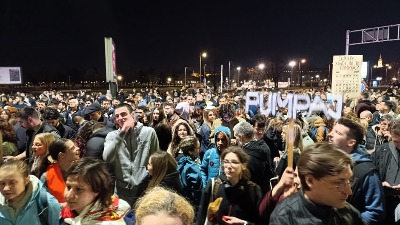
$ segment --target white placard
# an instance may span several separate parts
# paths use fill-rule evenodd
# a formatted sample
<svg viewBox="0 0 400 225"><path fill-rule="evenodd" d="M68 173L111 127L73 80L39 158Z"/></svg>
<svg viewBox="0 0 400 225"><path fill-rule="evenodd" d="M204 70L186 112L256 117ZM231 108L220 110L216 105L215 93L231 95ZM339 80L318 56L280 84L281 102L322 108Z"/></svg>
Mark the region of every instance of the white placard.
<svg viewBox="0 0 400 225"><path fill-rule="evenodd" d="M341 56L333 56L332 82L332 94L339 95L346 95L351 98L355 98L361 95L361 77L363 57L362 55L343 55Z"/></svg>

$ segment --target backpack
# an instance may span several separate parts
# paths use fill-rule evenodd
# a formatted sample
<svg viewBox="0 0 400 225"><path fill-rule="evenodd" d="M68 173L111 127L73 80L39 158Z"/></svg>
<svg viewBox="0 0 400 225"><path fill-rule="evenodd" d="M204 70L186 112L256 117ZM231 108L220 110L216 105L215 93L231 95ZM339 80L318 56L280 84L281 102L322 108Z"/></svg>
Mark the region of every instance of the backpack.
<svg viewBox="0 0 400 225"><path fill-rule="evenodd" d="M316 136L317 132L317 131L319 127L316 127L312 130L311 135L308 135L314 140L312 141L317 142ZM328 131L326 126L320 126L324 128L324 137L322 138L326 139L326 138Z"/></svg>

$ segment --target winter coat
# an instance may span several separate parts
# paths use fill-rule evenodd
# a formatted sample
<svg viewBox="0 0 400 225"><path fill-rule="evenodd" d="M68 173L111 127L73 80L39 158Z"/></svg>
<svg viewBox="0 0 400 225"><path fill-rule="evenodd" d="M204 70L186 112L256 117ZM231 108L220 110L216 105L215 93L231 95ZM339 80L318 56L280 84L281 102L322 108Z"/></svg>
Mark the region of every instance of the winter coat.
<svg viewBox="0 0 400 225"><path fill-rule="evenodd" d="M346 203L345 207L340 209L335 209L329 206L324 206L318 205L305 198L303 191L300 191L290 196L277 205L271 215L270 225L279 225L283 224L288 225L295 225L299 224L306 225L363 225L364 223L360 217L360 213L352 206L348 203Z"/></svg>
<svg viewBox="0 0 400 225"><path fill-rule="evenodd" d="M139 121L134 128L130 129L127 133L122 133L119 129L108 133L105 139L103 155L103 160L112 165L114 170L113 173L116 177L115 188L117 195L132 205L139 184L143 181L147 174L146 166L147 166L150 155L158 150L159 146L158 140L155 132L153 128L143 126Z"/></svg>
<svg viewBox="0 0 400 225"><path fill-rule="evenodd" d="M183 191L183 196L187 198L191 203L192 205L197 206L199 205L203 186L201 174L200 167L194 160L191 156L184 156L179 159L178 164L178 170L180 173L180 181L182 185Z"/></svg>
<svg viewBox="0 0 400 225"><path fill-rule="evenodd" d="M204 155L201 165L201 171L203 187L205 187L206 186L209 179L217 177L220 173L220 153L216 146L215 148L208 149ZM219 132L223 132L228 138L230 141L231 137L231 134L229 128L224 126L219 126L221 127L216 128L214 139L214 142L216 142L216 137Z"/></svg>
<svg viewBox="0 0 400 225"><path fill-rule="evenodd" d="M250 181L241 180L234 186L232 186L225 175L219 176L220 181L216 180L215 182L222 182L219 186L218 190L214 190L216 194L214 200L222 196L222 201L220 205L217 217L218 224L226 224L222 219L223 216L232 216L253 223L257 224L261 224L259 214L258 207L261 200L261 191L258 185ZM212 194L212 186L210 181L203 191L198 214L198 219L197 224L203 224L206 218L207 210Z"/></svg>
<svg viewBox="0 0 400 225"><path fill-rule="evenodd" d="M324 142L326 138L326 136L328 132L326 126L326 125L323 120L324 119L317 119L314 123L314 127L317 128L315 135L316 142Z"/></svg>
<svg viewBox="0 0 400 225"><path fill-rule="evenodd" d="M105 127L101 129L90 135L86 143L86 156L89 157L94 157L103 160L103 156L102 158L104 147L105 139L108 133L109 133L115 130L114 129Z"/></svg>
<svg viewBox="0 0 400 225"><path fill-rule="evenodd" d="M384 195L382 185L382 181L380 178L378 170L376 168L365 175L365 177L355 177L354 180L361 182L361 185L357 185L355 184L352 188L352 196L349 197L348 202L360 211L362 219L368 224L376 224L384 218ZM357 165L366 162L372 162L370 155L366 151L365 146L359 144L350 154L354 161L356 165L352 168L354 172Z"/></svg>
<svg viewBox="0 0 400 225"><path fill-rule="evenodd" d="M204 122L202 125L200 132L201 139L200 148L200 154L203 155L204 155L207 150L212 148L213 146L214 148L214 144L211 143L210 138L211 130L210 126L206 123Z"/></svg>
<svg viewBox="0 0 400 225"><path fill-rule="evenodd" d="M366 148L367 150L371 150L375 149L376 136L376 132L374 130L372 123L369 123L366 134Z"/></svg>
<svg viewBox="0 0 400 225"><path fill-rule="evenodd" d="M262 140L257 141L253 140L246 144L242 147L249 156L249 160L247 166L250 172L251 176L250 180L260 186L262 193L266 193L269 188L269 180L274 177L274 173L272 163L270 150L266 143Z"/></svg>
<svg viewBox="0 0 400 225"><path fill-rule="evenodd" d="M175 171L171 173L167 174L166 174L158 186L160 186L171 190L181 195L183 194L183 191L182 186L180 180L180 174L178 170ZM152 178L152 176L151 175L147 173L147 175L141 184L139 185L136 198L138 198L142 197L147 190L148 185Z"/></svg>
<svg viewBox="0 0 400 225"><path fill-rule="evenodd" d="M48 193L46 189L38 178L32 175L29 175L30 180L27 186L27 190L24 197L19 204L16 209L11 208L13 207L8 206L4 197L1 193L0 196L0 225L42 225L39 214L43 215L43 219L47 220L48 224L59 224L60 215L59 215L61 208L60 204L58 202L52 195ZM44 216L47 215L47 218Z"/></svg>
<svg viewBox="0 0 400 225"><path fill-rule="evenodd" d="M112 198L112 204L107 208L102 208L102 207L99 201L97 201L85 207L79 215L78 215L68 207L68 205L63 208L61 212L61 215L64 220L64 224L79 225L124 225L126 224L124 220L125 216L130 213L130 205L125 201L114 196Z"/></svg>

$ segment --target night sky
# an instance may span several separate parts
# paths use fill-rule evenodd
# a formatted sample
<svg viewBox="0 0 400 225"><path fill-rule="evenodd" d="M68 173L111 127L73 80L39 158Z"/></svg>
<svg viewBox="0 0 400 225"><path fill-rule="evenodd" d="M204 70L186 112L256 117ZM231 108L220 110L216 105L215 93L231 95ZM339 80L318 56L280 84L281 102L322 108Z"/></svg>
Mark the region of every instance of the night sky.
<svg viewBox="0 0 400 225"><path fill-rule="evenodd" d="M0 9L0 66L22 66L25 81L44 73L66 75L73 69L82 71L93 69L105 75L104 42L105 35L113 38L117 49L117 65L118 73L133 77L140 71L157 70L165 74L183 72L186 65L198 72L200 51L208 51L208 57L203 62L215 67L223 64L226 69L230 60L233 66L252 67L262 60L277 56L288 59L306 58L310 67L327 67L332 60L332 56L344 54L346 30L352 30L400 23L400 0L384 1L371 0L343 1L219 1L161 1L77 0L65 1L49 0L37 1L3 0ZM350 47L350 54L364 54L364 61L371 61L375 64L381 52L385 63L391 63L400 61L400 41L354 46ZM76 81L80 77L72 77Z"/></svg>

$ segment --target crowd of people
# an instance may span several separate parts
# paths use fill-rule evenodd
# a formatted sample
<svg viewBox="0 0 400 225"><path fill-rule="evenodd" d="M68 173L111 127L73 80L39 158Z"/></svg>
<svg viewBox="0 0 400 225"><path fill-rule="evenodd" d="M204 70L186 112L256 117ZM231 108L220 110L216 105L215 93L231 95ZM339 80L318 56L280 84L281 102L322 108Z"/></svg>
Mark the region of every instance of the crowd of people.
<svg viewBox="0 0 400 225"><path fill-rule="evenodd" d="M399 161L400 139L400 124L397 89L389 88L383 92L366 89L357 100L344 96L342 117L336 120L317 110L307 117L301 112L289 119L286 107L277 107L274 116L260 113L260 105L252 105L245 111L246 91L240 90L230 93L215 93L208 89L163 91L156 88L129 92L120 91L117 97L101 93L45 91L37 96L28 93L2 94L0 116L0 152L3 159L0 163L0 224L184 224L356 224L400 224L400 165ZM325 89L315 89L295 92L321 98L329 108L336 109ZM279 97L285 99L290 91L280 91ZM265 101L272 92L263 91Z"/></svg>

